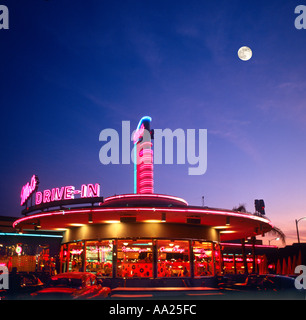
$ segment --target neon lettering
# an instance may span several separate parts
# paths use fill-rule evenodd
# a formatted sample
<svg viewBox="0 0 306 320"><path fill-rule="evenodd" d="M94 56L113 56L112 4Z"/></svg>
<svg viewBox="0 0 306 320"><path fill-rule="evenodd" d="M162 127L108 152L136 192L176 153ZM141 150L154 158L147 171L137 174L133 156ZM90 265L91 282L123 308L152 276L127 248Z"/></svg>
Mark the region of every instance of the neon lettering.
<svg viewBox="0 0 306 320"><path fill-rule="evenodd" d="M35 205L39 205L43 203L48 203L56 201L75 199L75 195L80 195L81 198L100 197L100 184L89 184L88 185L84 184L81 186L81 190L76 190L74 186L66 186L58 188L46 189L42 191L37 191L35 195ZM20 203L24 203L28 198L26 195L32 194L37 188L38 184L38 180L36 176L32 176L34 177L31 181L31 183L24 186L22 190L21 199L24 201ZM31 191L32 193L28 193Z"/></svg>
<svg viewBox="0 0 306 320"><path fill-rule="evenodd" d="M42 192L36 192L36 197L35 204L38 205L42 203L43 197L42 196Z"/></svg>
<svg viewBox="0 0 306 320"><path fill-rule="evenodd" d="M54 201L62 200L64 192L64 187L60 188L54 188L52 189L52 193L51 200Z"/></svg>
<svg viewBox="0 0 306 320"><path fill-rule="evenodd" d="M74 195L75 187L73 186L68 186L64 187L64 198L65 200L74 199Z"/></svg>
<svg viewBox="0 0 306 320"><path fill-rule="evenodd" d="M91 253L96 253L101 252L99 253L111 252L112 250L112 246L106 247L102 246L104 247L90 247L90 249L89 249Z"/></svg>
<svg viewBox="0 0 306 320"><path fill-rule="evenodd" d="M39 181L37 176L35 175L33 175L31 179L30 183L28 183L24 186L22 187L21 194L21 205L23 205L30 197L36 190L38 186Z"/></svg>
<svg viewBox="0 0 306 320"><path fill-rule="evenodd" d="M99 184L95 184L95 186L92 184L88 184L87 187L87 197L98 197L100 194L100 186Z"/></svg>
<svg viewBox="0 0 306 320"><path fill-rule="evenodd" d="M43 202L46 203L50 202L51 200L51 191L48 189L47 189L43 191Z"/></svg>
<svg viewBox="0 0 306 320"><path fill-rule="evenodd" d="M160 247L159 251L161 252L176 253L182 253L186 250L184 248L180 248L176 247L170 248Z"/></svg>
<svg viewBox="0 0 306 320"><path fill-rule="evenodd" d="M84 183L81 187L81 198L86 198L87 196L87 185L85 184Z"/></svg>
<svg viewBox="0 0 306 320"><path fill-rule="evenodd" d="M123 246L122 249L123 252L136 252L140 253L145 252L151 252L151 248L141 248L133 247L131 248Z"/></svg>

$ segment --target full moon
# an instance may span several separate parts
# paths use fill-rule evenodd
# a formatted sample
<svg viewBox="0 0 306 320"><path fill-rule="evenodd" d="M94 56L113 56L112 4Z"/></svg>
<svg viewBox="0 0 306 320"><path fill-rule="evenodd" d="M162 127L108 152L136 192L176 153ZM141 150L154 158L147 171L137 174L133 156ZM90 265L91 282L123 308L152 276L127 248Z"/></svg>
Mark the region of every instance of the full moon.
<svg viewBox="0 0 306 320"><path fill-rule="evenodd" d="M241 47L238 51L238 56L241 60L246 61L250 59L251 59L252 55L252 51L249 47L245 46Z"/></svg>

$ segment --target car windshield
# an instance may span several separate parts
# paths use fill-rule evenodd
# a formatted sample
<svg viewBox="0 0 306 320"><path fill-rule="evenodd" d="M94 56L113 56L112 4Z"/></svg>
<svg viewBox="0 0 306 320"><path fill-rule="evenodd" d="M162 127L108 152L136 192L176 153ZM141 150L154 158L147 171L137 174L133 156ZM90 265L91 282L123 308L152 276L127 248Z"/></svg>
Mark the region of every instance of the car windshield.
<svg viewBox="0 0 306 320"><path fill-rule="evenodd" d="M55 278L50 281L49 286L56 287L64 287L75 288L79 289L82 288L82 281L81 279L69 278Z"/></svg>

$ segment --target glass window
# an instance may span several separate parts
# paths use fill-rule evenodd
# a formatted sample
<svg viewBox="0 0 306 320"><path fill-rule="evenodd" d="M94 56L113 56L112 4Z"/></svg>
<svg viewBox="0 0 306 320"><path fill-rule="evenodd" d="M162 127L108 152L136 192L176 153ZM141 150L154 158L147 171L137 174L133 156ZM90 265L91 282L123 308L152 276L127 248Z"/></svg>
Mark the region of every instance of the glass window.
<svg viewBox="0 0 306 320"><path fill-rule="evenodd" d="M112 262L113 248L113 244L111 240L106 240L102 241L86 241L86 271L91 272L103 277L112 277Z"/></svg>
<svg viewBox="0 0 306 320"><path fill-rule="evenodd" d="M195 277L211 275L213 275L213 253L212 255L213 250L212 243L210 242L206 242L194 241L193 249L194 257L194 273Z"/></svg>
<svg viewBox="0 0 306 320"><path fill-rule="evenodd" d="M83 243L81 242L76 242L78 243L73 243L69 244L69 250L68 248L69 254L69 258L68 271L77 272L75 271L79 272L83 271Z"/></svg>
<svg viewBox="0 0 306 320"><path fill-rule="evenodd" d="M221 273L221 254L220 245L218 243L214 243L214 271L215 275L220 275Z"/></svg>
<svg viewBox="0 0 306 320"><path fill-rule="evenodd" d="M223 273L226 274L232 274L236 273L236 264L234 262L234 258L233 254L223 254L222 258L223 262Z"/></svg>
<svg viewBox="0 0 306 320"><path fill-rule="evenodd" d="M190 262L189 241L183 241L177 240L173 241L169 240L158 240L157 242L158 260L157 264L158 270L158 277L190 277Z"/></svg>
<svg viewBox="0 0 306 320"><path fill-rule="evenodd" d="M68 260L67 262L68 256L68 246L69 245L66 244L62 245L61 249L60 258L60 269L61 271L59 272L63 272L63 273L67 271L67 264Z"/></svg>
<svg viewBox="0 0 306 320"><path fill-rule="evenodd" d="M245 268L244 264L243 255L241 254L236 254L234 255L236 266L236 273L242 274L245 273ZM248 271L250 274L253 270L253 258L249 253L246 257L246 259Z"/></svg>
<svg viewBox="0 0 306 320"><path fill-rule="evenodd" d="M153 261L152 240L147 240L143 239L141 240L118 240L117 255L117 276L126 278L137 277L153 277Z"/></svg>
<svg viewBox="0 0 306 320"><path fill-rule="evenodd" d="M241 254L223 254L223 266L224 274L233 273L240 274L244 274L245 272L245 268L244 264L243 255ZM263 256L256 256L256 264L255 268L259 268L260 274L263 273L267 273L263 271L265 267L262 263L263 261ZM246 256L246 260L249 273L253 272L253 258L250 254Z"/></svg>

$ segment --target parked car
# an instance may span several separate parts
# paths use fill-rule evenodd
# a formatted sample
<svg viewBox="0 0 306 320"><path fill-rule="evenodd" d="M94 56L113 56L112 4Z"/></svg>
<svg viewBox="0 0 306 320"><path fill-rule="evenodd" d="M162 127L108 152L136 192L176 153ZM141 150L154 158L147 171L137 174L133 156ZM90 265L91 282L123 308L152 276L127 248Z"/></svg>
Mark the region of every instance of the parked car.
<svg viewBox="0 0 306 320"><path fill-rule="evenodd" d="M58 300L81 299L103 299L107 298L110 294L111 290L109 287L103 287L98 281L95 275L91 273L85 272L69 272L67 273L63 273L52 277L49 282L45 288L41 290L36 292L31 295L33 299L46 300L54 299Z"/></svg>
<svg viewBox="0 0 306 320"><path fill-rule="evenodd" d="M235 292L250 292L258 296L265 295L270 297L275 296L280 296L288 298L305 298L305 291L296 289L295 284L295 279L292 277L280 275L266 274L262 275L252 274L246 278L245 282L239 283L229 283L223 282L218 285L220 289L227 289L231 290Z"/></svg>
<svg viewBox="0 0 306 320"><path fill-rule="evenodd" d="M9 274L9 289L0 291L0 295L1 299L10 299L8 300L17 299L26 299L30 294L43 288L44 284L36 275L29 273L22 273L24 272L19 273L13 273Z"/></svg>

